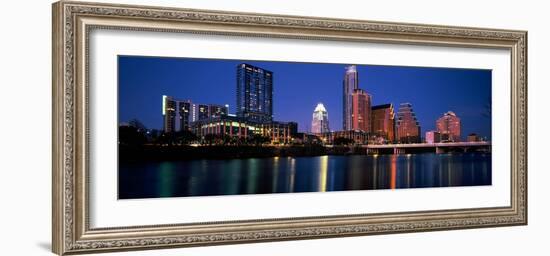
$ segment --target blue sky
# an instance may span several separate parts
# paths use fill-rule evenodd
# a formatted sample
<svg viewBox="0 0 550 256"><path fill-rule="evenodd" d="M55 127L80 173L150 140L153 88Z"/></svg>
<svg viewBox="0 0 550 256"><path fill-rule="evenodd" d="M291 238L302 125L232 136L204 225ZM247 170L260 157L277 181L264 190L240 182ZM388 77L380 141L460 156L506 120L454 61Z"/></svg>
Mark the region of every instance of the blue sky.
<svg viewBox="0 0 550 256"><path fill-rule="evenodd" d="M328 110L330 130L340 130L342 126L342 83L345 64L337 64L205 59L126 56L119 56L119 122L125 122L136 117L149 128L162 129L161 99L164 94L180 99L189 99L198 103L230 104L230 113L235 113L236 101L236 66L241 63L248 63L274 72L273 100L274 118L278 121L296 121L299 125L299 130L304 131L310 128L312 113L318 102L322 102ZM447 111L454 111L462 120L462 137L470 133L474 133L491 138L491 119L486 115L491 97L491 70L387 66L358 65L359 79L359 87L372 95L373 105L393 103L397 110L399 103L410 102L421 124L422 132L435 129L435 121Z"/></svg>

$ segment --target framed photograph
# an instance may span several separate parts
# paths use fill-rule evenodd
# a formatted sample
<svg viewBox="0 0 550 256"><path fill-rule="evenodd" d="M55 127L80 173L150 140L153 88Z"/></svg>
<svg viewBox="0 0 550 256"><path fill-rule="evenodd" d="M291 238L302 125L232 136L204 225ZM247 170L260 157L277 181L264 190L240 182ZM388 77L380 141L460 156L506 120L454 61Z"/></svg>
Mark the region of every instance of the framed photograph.
<svg viewBox="0 0 550 256"><path fill-rule="evenodd" d="M527 31L520 31L259 14L62 1L53 4L53 252L63 254L191 246L490 227L527 224Z"/></svg>

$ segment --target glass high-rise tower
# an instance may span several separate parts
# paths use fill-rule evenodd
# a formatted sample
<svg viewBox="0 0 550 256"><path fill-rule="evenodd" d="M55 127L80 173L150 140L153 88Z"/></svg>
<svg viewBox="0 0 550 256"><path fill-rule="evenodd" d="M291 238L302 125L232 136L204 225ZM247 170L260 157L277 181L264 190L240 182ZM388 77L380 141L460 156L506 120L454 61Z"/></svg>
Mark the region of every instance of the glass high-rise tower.
<svg viewBox="0 0 550 256"><path fill-rule="evenodd" d="M257 67L243 63L237 66L237 107L236 112L238 117L241 117L250 122L262 123L271 122L273 118L273 72Z"/></svg>
<svg viewBox="0 0 550 256"><path fill-rule="evenodd" d="M353 129L352 126L353 118L352 120L353 102L353 94L355 90L359 88L358 85L359 81L358 80L358 73L355 65L350 65L345 68L345 73L343 81L343 130L349 130Z"/></svg>
<svg viewBox="0 0 550 256"><path fill-rule="evenodd" d="M330 132L329 125L328 117L328 113L323 104L322 103L318 103L313 113L312 122L312 127L311 132L314 133L319 134L326 133Z"/></svg>

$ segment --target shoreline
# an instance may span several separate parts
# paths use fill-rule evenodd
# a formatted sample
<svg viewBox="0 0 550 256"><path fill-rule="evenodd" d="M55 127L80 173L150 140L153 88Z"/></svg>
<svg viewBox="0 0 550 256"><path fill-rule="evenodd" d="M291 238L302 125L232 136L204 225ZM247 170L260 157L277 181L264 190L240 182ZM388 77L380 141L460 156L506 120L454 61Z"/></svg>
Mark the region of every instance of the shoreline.
<svg viewBox="0 0 550 256"><path fill-rule="evenodd" d="M263 158L276 157L312 157L328 155L342 156L357 155L392 155L393 151L389 150L373 153L364 148L353 146L339 146L327 147L320 145L292 146L255 146L251 145L241 146L223 146L217 145L196 147L187 145L179 146L165 146L151 145L133 146L119 145L118 150L119 162L168 161L214 159L218 160L231 159ZM416 150L410 154L432 153L436 153L429 150Z"/></svg>

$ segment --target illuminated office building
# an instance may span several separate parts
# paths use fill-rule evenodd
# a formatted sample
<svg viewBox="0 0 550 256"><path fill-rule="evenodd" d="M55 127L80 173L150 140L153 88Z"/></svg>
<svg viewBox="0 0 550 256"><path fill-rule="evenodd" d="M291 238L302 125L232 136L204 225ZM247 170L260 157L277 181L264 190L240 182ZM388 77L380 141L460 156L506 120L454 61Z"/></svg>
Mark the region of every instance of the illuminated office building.
<svg viewBox="0 0 550 256"><path fill-rule="evenodd" d="M370 122L371 114L371 96L362 89L355 89L352 95L352 112L351 116L352 120L351 130L358 130L366 132L371 132L371 120Z"/></svg>
<svg viewBox="0 0 550 256"><path fill-rule="evenodd" d="M441 133L442 137L442 140L447 141L456 142L460 141L461 131L461 123L460 118L458 118L454 112L448 111L441 117L436 121L436 125L437 131Z"/></svg>
<svg viewBox="0 0 550 256"><path fill-rule="evenodd" d="M482 141L481 137L479 136L475 133L472 133L467 136L467 142L477 142Z"/></svg>
<svg viewBox="0 0 550 256"><path fill-rule="evenodd" d="M180 130L189 130L190 126L190 123L195 119L193 116L194 110L193 112L194 106L194 104L189 101L179 101L178 103L177 101L178 109ZM167 132L169 131L164 130Z"/></svg>
<svg viewBox="0 0 550 256"><path fill-rule="evenodd" d="M273 121L273 72L257 67L243 63L237 66L237 90L236 94L237 98L236 110L237 116L243 118L247 121L261 123Z"/></svg>
<svg viewBox="0 0 550 256"><path fill-rule="evenodd" d="M425 135L425 142L430 144L437 143L441 142L441 135L439 132L435 131L427 131Z"/></svg>
<svg viewBox="0 0 550 256"><path fill-rule="evenodd" d="M168 133L176 131L176 124L177 108L178 102L171 97L163 95L162 100L162 107L163 123L163 127L164 131Z"/></svg>
<svg viewBox="0 0 550 256"><path fill-rule="evenodd" d="M326 133L320 134L319 136L323 142L324 143L329 144L333 144L335 139L339 138L343 138L351 140L354 144L363 145L361 144L366 144L368 143L369 135L367 132L359 130L347 130L345 131L333 131Z"/></svg>
<svg viewBox="0 0 550 256"><path fill-rule="evenodd" d="M359 81L358 80L358 74L357 70L356 65L350 65L345 68L345 72L343 82L343 126L343 130L352 130L352 124L353 120L352 118L353 98L353 94L355 90L359 88L358 85Z"/></svg>
<svg viewBox="0 0 550 256"><path fill-rule="evenodd" d="M394 109L392 104L384 104L380 105L372 106L371 111L372 118L371 119L371 131L373 135L381 137L389 142L395 142L395 116Z"/></svg>
<svg viewBox="0 0 550 256"><path fill-rule="evenodd" d="M412 107L412 104L408 103L401 103L398 110L396 123L397 141L400 143L419 143L421 134L421 128Z"/></svg>
<svg viewBox="0 0 550 256"><path fill-rule="evenodd" d="M313 113L312 120L312 127L311 132L317 134L330 132L329 126L328 113L323 104L322 103L318 103Z"/></svg>
<svg viewBox="0 0 550 256"><path fill-rule="evenodd" d="M275 121L262 123L246 121L245 119L232 115L225 115L227 116L214 117L197 121L192 123L192 131L200 138L202 138L209 134L216 135L223 137L229 137L241 139L251 138L255 135L260 135L269 138L271 144L286 144L292 141L294 123L278 122Z"/></svg>
<svg viewBox="0 0 550 256"><path fill-rule="evenodd" d="M228 113L228 105L225 106L212 104L199 104L193 103L189 100L178 100L170 96L162 95L162 104L163 126L164 132L169 133L185 130L189 130L191 127L191 123L200 120L227 115Z"/></svg>

